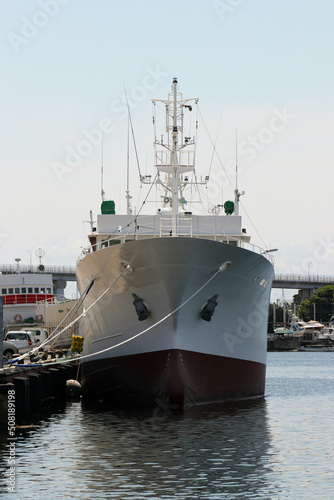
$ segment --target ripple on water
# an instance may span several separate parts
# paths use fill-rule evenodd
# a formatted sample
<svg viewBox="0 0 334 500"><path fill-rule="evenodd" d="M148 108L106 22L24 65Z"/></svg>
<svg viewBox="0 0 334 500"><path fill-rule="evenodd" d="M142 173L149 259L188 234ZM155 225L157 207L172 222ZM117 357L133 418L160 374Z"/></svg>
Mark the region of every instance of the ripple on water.
<svg viewBox="0 0 334 500"><path fill-rule="evenodd" d="M309 353L268 353L267 394L265 399L257 402L198 410L181 415L150 412L126 412L86 408L79 402L71 402L58 413L39 422L40 428L19 431L16 447L17 491L19 498L44 500L60 498L87 500L99 498L142 499L200 498L207 499L329 499L329 492L334 491L332 468L334 454L331 433L334 411L333 386L333 357L325 357L323 352L317 359ZM8 466L5 447L0 459L0 473L3 487ZM1 433L2 442L6 445L6 435Z"/></svg>

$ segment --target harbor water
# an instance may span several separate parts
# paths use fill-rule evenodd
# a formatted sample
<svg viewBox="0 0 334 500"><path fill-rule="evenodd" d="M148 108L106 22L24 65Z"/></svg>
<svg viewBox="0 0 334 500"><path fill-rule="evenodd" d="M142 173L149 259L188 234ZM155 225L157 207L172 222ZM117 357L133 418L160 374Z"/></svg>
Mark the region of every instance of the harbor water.
<svg viewBox="0 0 334 500"><path fill-rule="evenodd" d="M117 499L279 499L334 499L334 357L333 353L269 352L268 357L266 395L263 400L251 403L199 409L182 414L171 413L158 400L156 409L143 412L129 412L87 407L79 401L73 401L33 421L33 426L16 430L15 448L10 449L7 429L1 429L0 498L27 499L72 499L76 500ZM11 466L15 487L15 494L7 490ZM9 465L12 457L14 465Z"/></svg>

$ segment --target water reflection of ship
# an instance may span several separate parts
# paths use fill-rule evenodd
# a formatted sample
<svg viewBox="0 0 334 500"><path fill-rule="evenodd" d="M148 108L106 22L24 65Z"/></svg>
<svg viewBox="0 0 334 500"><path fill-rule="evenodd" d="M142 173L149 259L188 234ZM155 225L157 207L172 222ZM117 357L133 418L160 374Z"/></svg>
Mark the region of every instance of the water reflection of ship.
<svg viewBox="0 0 334 500"><path fill-rule="evenodd" d="M240 404L231 404L224 407L220 406L203 409L195 408L186 414L169 414L166 408L159 406L152 412L137 412L93 411L88 407L84 407L78 439L82 440L81 452L77 448L78 468L85 469L86 460L90 460L88 484L95 491L108 491L112 488L116 495L118 487L125 498L136 485L136 491L149 493L160 498L164 495L169 498L209 498L213 494L218 495L224 493L224 498L232 498L235 493L241 498L260 498L260 491L266 492L265 498L270 498L270 485L266 479L271 472L270 465L271 455L271 438L268 426L267 406L265 400ZM101 462L105 465L101 471Z"/></svg>

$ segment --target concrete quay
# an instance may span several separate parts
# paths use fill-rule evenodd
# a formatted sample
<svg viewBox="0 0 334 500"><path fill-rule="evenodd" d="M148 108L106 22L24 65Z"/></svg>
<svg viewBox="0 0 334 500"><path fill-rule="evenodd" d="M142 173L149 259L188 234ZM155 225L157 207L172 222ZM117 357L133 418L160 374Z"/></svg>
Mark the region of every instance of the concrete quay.
<svg viewBox="0 0 334 500"><path fill-rule="evenodd" d="M80 374L79 370L80 366L77 358L65 364L48 362L37 364L22 364L8 365L0 370L0 425L8 427L10 423L21 424L37 415L42 411L51 407L56 403L65 400L67 395L67 381L76 379Z"/></svg>

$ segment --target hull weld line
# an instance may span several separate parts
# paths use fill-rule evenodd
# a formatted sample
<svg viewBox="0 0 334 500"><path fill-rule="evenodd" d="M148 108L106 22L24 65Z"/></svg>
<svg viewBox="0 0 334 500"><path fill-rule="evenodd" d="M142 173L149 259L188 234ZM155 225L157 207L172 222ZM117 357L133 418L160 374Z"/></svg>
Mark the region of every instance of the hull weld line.
<svg viewBox="0 0 334 500"><path fill-rule="evenodd" d="M92 340L91 343L95 343L101 341L106 340L120 336L124 335L124 333L119 333L112 335L103 337L98 339Z"/></svg>

